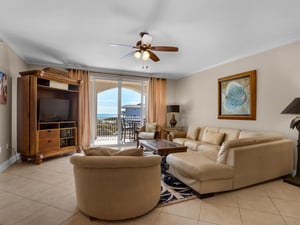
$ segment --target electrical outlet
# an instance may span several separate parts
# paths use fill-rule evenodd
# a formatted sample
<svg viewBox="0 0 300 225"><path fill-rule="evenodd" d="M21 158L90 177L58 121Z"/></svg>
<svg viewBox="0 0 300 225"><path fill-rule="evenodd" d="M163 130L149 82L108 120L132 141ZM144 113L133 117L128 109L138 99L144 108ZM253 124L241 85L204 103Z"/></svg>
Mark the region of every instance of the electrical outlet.
<svg viewBox="0 0 300 225"><path fill-rule="evenodd" d="M0 154L2 151L2 147L0 145Z"/></svg>

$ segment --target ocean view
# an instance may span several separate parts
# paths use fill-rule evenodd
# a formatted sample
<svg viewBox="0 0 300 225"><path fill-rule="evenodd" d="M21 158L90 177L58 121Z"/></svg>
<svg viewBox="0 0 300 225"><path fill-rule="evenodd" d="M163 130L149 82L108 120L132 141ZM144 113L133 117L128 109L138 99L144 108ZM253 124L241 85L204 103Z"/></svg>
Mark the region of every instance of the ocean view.
<svg viewBox="0 0 300 225"><path fill-rule="evenodd" d="M112 117L116 117L119 115L115 114L97 114L97 120L102 120L106 118Z"/></svg>

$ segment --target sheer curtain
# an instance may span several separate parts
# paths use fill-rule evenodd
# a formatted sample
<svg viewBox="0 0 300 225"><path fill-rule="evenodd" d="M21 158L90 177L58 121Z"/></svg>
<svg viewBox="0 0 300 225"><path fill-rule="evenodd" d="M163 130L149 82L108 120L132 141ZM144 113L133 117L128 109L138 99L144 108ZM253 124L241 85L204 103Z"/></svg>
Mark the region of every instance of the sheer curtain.
<svg viewBox="0 0 300 225"><path fill-rule="evenodd" d="M79 145L83 146L84 147L88 147L90 144L90 117L89 96L89 78L88 71L73 69L68 69L69 74L70 78L76 80L80 80L79 101L79 128L78 132L79 136Z"/></svg>
<svg viewBox="0 0 300 225"><path fill-rule="evenodd" d="M148 102L147 121L150 122L156 122L159 126L164 127L166 127L167 123L166 108L166 80L161 78L155 78L151 77L150 79L149 77L148 98Z"/></svg>

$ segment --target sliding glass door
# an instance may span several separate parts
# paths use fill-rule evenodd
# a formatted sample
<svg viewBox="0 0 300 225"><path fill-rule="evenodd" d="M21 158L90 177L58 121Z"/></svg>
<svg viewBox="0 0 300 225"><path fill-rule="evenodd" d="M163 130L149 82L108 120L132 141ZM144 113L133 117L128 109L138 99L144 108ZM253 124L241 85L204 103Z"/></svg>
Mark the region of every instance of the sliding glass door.
<svg viewBox="0 0 300 225"><path fill-rule="evenodd" d="M147 81L143 80L135 80L116 78L118 79L112 79L95 77L91 77L90 81L92 113L92 145L110 145L131 144L135 144L136 140L136 129L143 125L143 121L145 120L146 110L145 106L147 89Z"/></svg>

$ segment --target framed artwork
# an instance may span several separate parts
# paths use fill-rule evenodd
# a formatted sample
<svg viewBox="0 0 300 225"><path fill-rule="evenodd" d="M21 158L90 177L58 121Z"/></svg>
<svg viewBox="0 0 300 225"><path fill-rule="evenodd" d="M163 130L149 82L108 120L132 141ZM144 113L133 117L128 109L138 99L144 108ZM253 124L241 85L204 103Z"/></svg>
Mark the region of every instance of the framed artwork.
<svg viewBox="0 0 300 225"><path fill-rule="evenodd" d="M2 72L0 72L0 104L7 104L7 75Z"/></svg>
<svg viewBox="0 0 300 225"><path fill-rule="evenodd" d="M242 73L225 77L218 79L218 119L225 119L248 120L256 120L256 70L246 72Z"/></svg>

